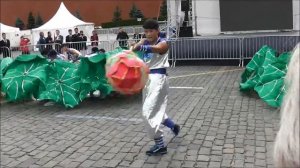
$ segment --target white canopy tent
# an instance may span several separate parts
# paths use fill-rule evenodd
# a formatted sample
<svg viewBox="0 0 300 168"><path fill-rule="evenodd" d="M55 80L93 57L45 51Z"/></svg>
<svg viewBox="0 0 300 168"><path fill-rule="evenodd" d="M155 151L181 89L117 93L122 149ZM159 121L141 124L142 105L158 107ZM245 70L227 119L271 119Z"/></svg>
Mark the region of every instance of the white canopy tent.
<svg viewBox="0 0 300 168"><path fill-rule="evenodd" d="M87 37L88 41L91 34L92 36L92 32L94 29L94 23L90 23L80 20L70 13L68 9L66 7L62 1L58 10L54 16L46 23L38 28L32 29L32 32L34 44L36 44L39 39L39 33L44 31L45 37L47 37L47 33L49 30L52 34L52 38L53 38L55 34L55 30L60 30L60 35L64 36L64 41L65 43L65 38L68 34L68 29L73 29L73 33L74 33L74 29L76 26L79 30L82 30Z"/></svg>
<svg viewBox="0 0 300 168"><path fill-rule="evenodd" d="M2 23L0 23L0 32L3 33L7 33L18 32L21 30L19 28L6 25Z"/></svg>
<svg viewBox="0 0 300 168"><path fill-rule="evenodd" d="M20 30L19 28L6 25L2 23L0 23L0 34L2 35L2 33L6 33L6 38L10 40L10 46L17 46L19 44L21 31ZM2 36L1 37L0 39L2 39Z"/></svg>

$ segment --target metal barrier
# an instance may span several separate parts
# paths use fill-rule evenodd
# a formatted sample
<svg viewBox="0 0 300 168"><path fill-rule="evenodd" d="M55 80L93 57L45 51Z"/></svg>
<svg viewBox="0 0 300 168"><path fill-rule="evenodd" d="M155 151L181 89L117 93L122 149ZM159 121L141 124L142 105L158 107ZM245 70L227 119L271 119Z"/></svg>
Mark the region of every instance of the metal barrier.
<svg viewBox="0 0 300 168"><path fill-rule="evenodd" d="M34 54L47 55L49 50L53 49L60 50L61 44L55 43L51 43L53 44L46 44L28 45L14 47L10 47L11 57L14 58L15 58L20 55L25 54Z"/></svg>
<svg viewBox="0 0 300 168"><path fill-rule="evenodd" d="M300 42L300 36L222 36L218 36L216 37L208 37L186 38L179 38L171 39L168 41L170 48L169 53L169 57L172 62L173 68L176 64L176 61L181 60L239 60L239 66L244 66L244 61L248 59L252 59L253 55L264 45L267 45L273 48L280 53L290 51L292 51L296 44Z"/></svg>
<svg viewBox="0 0 300 168"><path fill-rule="evenodd" d="M195 60L239 60L239 66L244 66L244 61L248 59L252 59L252 56L264 45L268 45L280 53L292 50L296 44L300 42L300 36L212 36L210 37L184 38L174 38L168 40L169 48L169 59L172 63L172 67L176 66L176 61ZM129 47L130 43L138 42L138 39L129 39L125 40L101 41L85 42L68 42L70 48L74 48L80 51L83 56L92 52L92 48L96 47L99 49L103 49L106 51L110 51L118 47ZM7 48L1 48L7 52L5 56L9 56L14 58L26 52L45 55L48 54L39 52L44 49L54 49L60 52L61 44L53 43L53 44L20 46ZM2 56L3 58L3 51Z"/></svg>
<svg viewBox="0 0 300 168"><path fill-rule="evenodd" d="M11 57L11 52L10 48L6 47L0 47L0 56L1 54L0 58Z"/></svg>
<svg viewBox="0 0 300 168"><path fill-rule="evenodd" d="M170 46L169 53L169 57L172 61L173 68L176 64L176 61L181 60L239 60L240 64L242 63L241 57L241 39L237 38L227 37L213 37L209 38L206 37L202 38L182 38L170 39L168 42Z"/></svg>
<svg viewBox="0 0 300 168"><path fill-rule="evenodd" d="M250 36L246 37L242 37L242 66L244 66L244 61L248 59L252 59L253 55L264 45L268 45L269 46L279 53L285 52L292 51L296 44L300 42L300 37L298 36Z"/></svg>

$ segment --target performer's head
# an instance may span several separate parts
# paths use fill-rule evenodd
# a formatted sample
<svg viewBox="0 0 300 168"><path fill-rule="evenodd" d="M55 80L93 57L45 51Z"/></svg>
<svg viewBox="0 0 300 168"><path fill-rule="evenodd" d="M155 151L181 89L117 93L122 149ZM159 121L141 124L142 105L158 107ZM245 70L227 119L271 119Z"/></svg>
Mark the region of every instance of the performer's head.
<svg viewBox="0 0 300 168"><path fill-rule="evenodd" d="M99 51L98 47L94 47L91 49L93 55L93 53L98 53Z"/></svg>
<svg viewBox="0 0 300 168"><path fill-rule="evenodd" d="M53 60L57 58L57 54L59 54L55 51L57 50L51 49L48 53L48 55L47 55L50 60Z"/></svg>
<svg viewBox="0 0 300 168"><path fill-rule="evenodd" d="M146 37L149 42L153 42L157 41L157 40L159 36L159 25L157 21L152 19L149 19L145 21L143 25L144 30Z"/></svg>
<svg viewBox="0 0 300 168"><path fill-rule="evenodd" d="M69 44L65 43L63 45L62 43L61 50L62 54L63 53L67 51L69 48Z"/></svg>

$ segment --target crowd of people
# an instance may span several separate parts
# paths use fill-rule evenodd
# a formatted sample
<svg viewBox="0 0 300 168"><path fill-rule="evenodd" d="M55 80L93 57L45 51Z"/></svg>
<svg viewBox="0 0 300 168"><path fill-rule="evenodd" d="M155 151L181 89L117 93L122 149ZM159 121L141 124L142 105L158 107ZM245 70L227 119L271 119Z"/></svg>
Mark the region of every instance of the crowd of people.
<svg viewBox="0 0 300 168"><path fill-rule="evenodd" d="M53 48L57 52L61 54L62 52L62 46L64 42L68 45L68 48L72 48L79 51L83 50L87 50L87 42L88 38L81 29L75 28L73 32L72 28L68 30L68 35L64 37L60 34L60 30L55 30L54 36L49 30L46 37L43 31L39 33L39 38L36 45L32 44L29 38L28 38L23 35L20 37L20 41L19 45L18 50L22 52L22 54L30 54L30 50L31 52L34 45L37 47L42 55L47 55ZM3 53L3 57L10 57L10 41L6 38L6 34L2 32L2 39L0 42L0 54ZM123 28L119 28L119 31L117 35L116 39L119 43L119 47L126 48L130 45L128 43L129 37L127 33ZM99 38L95 29L90 37L91 47L98 47L99 43ZM145 38L145 34L141 34L136 31L133 36L133 41L138 42L141 38Z"/></svg>
<svg viewBox="0 0 300 168"><path fill-rule="evenodd" d="M53 45L54 43L54 47L57 52L62 53L62 46L64 41L64 37L61 35L59 30L56 30L53 38L51 32L48 32L46 38L43 32L40 32L39 37L40 35L38 42L37 41L37 46L42 55L43 55L53 49ZM74 49L79 51L82 50L86 50L87 48L86 41L87 43L87 37L82 30L79 32L78 28L75 28L74 30L74 34L72 33L72 29L69 29L68 32L69 33L65 38L66 43L69 48L74 48Z"/></svg>

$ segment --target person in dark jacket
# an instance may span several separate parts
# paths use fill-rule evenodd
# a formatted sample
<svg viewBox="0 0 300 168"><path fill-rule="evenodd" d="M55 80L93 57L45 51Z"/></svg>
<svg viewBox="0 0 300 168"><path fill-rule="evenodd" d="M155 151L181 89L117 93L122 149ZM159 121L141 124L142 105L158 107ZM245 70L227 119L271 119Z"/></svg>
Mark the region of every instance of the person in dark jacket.
<svg viewBox="0 0 300 168"><path fill-rule="evenodd" d="M86 50L87 48L86 44L87 40L87 35L86 37L81 29L80 34L80 38L82 42L82 43L79 44L81 45L80 48L82 50Z"/></svg>
<svg viewBox="0 0 300 168"><path fill-rule="evenodd" d="M74 46L70 43L73 42L72 29L69 29L68 31L69 35L67 36L66 37L66 43L67 43L69 48L72 48Z"/></svg>
<svg viewBox="0 0 300 168"><path fill-rule="evenodd" d="M45 39L46 41L47 46L45 47L49 50L48 51L52 50L53 46L52 48L53 41L54 43L50 30L47 34L47 38Z"/></svg>
<svg viewBox="0 0 300 168"><path fill-rule="evenodd" d="M6 39L6 34L4 33L2 33L2 40L0 42L0 53L3 53L3 58L11 56L10 55L10 40Z"/></svg>
<svg viewBox="0 0 300 168"><path fill-rule="evenodd" d="M39 50L42 55L46 55L44 54L45 52L44 51L46 48L46 40L44 36L44 33L42 32L40 32L39 36L40 34L40 37L37 44L38 44L38 46Z"/></svg>
<svg viewBox="0 0 300 168"><path fill-rule="evenodd" d="M82 41L82 39L79 32L78 33L78 28L75 28L74 31L75 31L73 35L72 36L72 42L75 42L73 44L73 48L79 51L80 51L81 47L81 45L82 44L78 43Z"/></svg>
<svg viewBox="0 0 300 168"><path fill-rule="evenodd" d="M63 37L64 36L60 35L60 31L58 30L56 30L56 36L54 36L55 48L55 50L59 52L60 54L61 50L61 46L63 42Z"/></svg>
<svg viewBox="0 0 300 168"><path fill-rule="evenodd" d="M124 48L128 47L127 42L127 41L129 38L127 33L121 28L120 27L119 32L117 35L117 38L116 38L119 42L119 46L123 48Z"/></svg>

